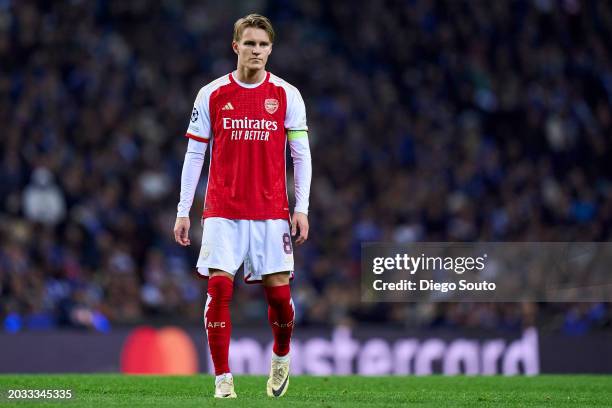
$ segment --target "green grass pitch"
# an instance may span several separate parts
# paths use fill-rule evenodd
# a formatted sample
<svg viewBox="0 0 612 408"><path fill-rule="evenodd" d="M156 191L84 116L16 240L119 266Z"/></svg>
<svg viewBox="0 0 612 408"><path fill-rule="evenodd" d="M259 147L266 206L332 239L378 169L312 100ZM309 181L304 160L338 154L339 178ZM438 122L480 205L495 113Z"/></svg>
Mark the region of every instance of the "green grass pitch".
<svg viewBox="0 0 612 408"><path fill-rule="evenodd" d="M266 378L258 376L235 376L237 400L217 400L213 398L213 380L211 376L130 376L106 374L86 375L0 375L0 388L2 392L0 407L11 406L26 406L111 407L115 406L134 407L146 406L157 407L353 407L595 407L612 407L612 376L587 376L583 375L519 377L445 377L441 376L419 377L361 377L357 376L339 377L323 377L297 376L291 377L290 386L286 395L278 399L272 399L266 396L265 388ZM8 389L71 389L74 397L70 400L58 401L31 400L14 402L7 399Z"/></svg>

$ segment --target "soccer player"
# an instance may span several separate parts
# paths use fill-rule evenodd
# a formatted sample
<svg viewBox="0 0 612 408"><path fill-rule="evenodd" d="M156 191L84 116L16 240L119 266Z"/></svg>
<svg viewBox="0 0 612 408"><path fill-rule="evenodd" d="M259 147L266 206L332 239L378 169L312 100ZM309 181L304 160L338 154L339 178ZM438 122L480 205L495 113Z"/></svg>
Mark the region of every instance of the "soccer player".
<svg viewBox="0 0 612 408"><path fill-rule="evenodd" d="M273 28L268 18L251 13L235 22L232 47L237 56L237 69L202 87L196 98L186 136L189 140L182 173L180 199L174 232L176 241L183 246L189 245L190 211L207 147L211 145L211 157L203 217L203 237L197 267L200 274L209 278L204 318L209 346L215 370L215 398L235 398L233 379L228 362L231 327L230 310L234 276L244 261L244 281L263 283L274 340L270 374L267 384L267 395L274 397L285 395L289 382L289 349L295 314L289 283L294 270L292 235L297 246L307 240L309 225L307 217L310 184L312 171L304 102L298 90L287 82L265 70L275 37ZM290 219L286 185L286 146L288 141L293 161L296 204Z"/></svg>

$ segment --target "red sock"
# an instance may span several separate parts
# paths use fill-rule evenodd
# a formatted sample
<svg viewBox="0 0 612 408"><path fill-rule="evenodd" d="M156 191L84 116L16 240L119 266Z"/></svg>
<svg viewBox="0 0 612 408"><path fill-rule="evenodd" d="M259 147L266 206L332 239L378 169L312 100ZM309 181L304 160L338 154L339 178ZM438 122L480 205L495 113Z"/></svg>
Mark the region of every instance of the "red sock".
<svg viewBox="0 0 612 408"><path fill-rule="evenodd" d="M209 347L215 369L215 374L219 375L230 372L229 365L229 349L231 330L230 305L233 292L233 281L229 278L225 276L214 276L208 280L208 295L204 313L206 329Z"/></svg>
<svg viewBox="0 0 612 408"><path fill-rule="evenodd" d="M278 356L284 356L288 354L290 349L290 340L294 323L294 309L290 291L290 285L281 285L283 286L264 287L267 300L269 305L268 312L269 321L273 331L274 341L273 352Z"/></svg>

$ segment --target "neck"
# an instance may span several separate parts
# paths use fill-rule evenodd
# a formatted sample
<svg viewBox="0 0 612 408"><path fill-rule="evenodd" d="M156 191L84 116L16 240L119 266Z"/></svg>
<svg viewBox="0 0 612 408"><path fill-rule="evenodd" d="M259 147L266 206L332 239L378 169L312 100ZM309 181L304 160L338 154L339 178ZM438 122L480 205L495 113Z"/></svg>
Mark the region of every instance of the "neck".
<svg viewBox="0 0 612 408"><path fill-rule="evenodd" d="M265 77L266 73L264 69L251 70L246 67L242 67L238 66L236 72L236 78L241 82L249 84L253 84L261 82Z"/></svg>

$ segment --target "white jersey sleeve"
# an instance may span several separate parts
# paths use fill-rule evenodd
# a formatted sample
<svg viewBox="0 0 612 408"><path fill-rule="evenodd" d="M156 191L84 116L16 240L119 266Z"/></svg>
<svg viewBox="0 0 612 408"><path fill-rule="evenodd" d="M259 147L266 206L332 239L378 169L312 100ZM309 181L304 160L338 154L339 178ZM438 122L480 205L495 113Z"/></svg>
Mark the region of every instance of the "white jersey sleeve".
<svg viewBox="0 0 612 408"><path fill-rule="evenodd" d="M203 87L198 93L192 111L187 131L185 136L198 141L207 143L209 140L211 135L211 131L209 107L210 95L208 87Z"/></svg>
<svg viewBox="0 0 612 408"><path fill-rule="evenodd" d="M293 162L295 190L295 196L296 202L294 211L308 214L310 188L312 176L312 169L311 156L308 137L308 129L306 117L306 111L304 102L298 89L280 78L273 76L272 79L277 85L282 86L285 91L287 104L284 126L287 131L287 136Z"/></svg>
<svg viewBox="0 0 612 408"><path fill-rule="evenodd" d="M181 180L180 200L177 209L177 217L189 217L189 213L192 205L199 180L208 144L191 139L189 141L183 165Z"/></svg>
<svg viewBox="0 0 612 408"><path fill-rule="evenodd" d="M213 136L210 119L210 97L218 88L229 83L230 82L228 74L220 77L201 88L197 96L193 107L191 116L187 131L186 136L200 142L208 143Z"/></svg>
<svg viewBox="0 0 612 408"><path fill-rule="evenodd" d="M294 211L308 214L310 188L312 176L312 171L311 156L307 134L305 131L292 131L296 133L290 136L289 144L293 163L294 172L295 194L296 203Z"/></svg>
<svg viewBox="0 0 612 408"><path fill-rule="evenodd" d="M287 108L284 127L288 130L302 130L307 131L308 129L306 119L306 114L305 105L300 93L295 87L285 82L284 88L286 93L287 101Z"/></svg>
<svg viewBox="0 0 612 408"><path fill-rule="evenodd" d="M177 217L188 217L193 201L201 172L208 143L213 135L211 130L209 106L210 98L211 94L221 86L229 82L229 77L226 75L213 81L200 89L194 103L186 135L190 139L188 145L182 170L180 199L177 209Z"/></svg>

